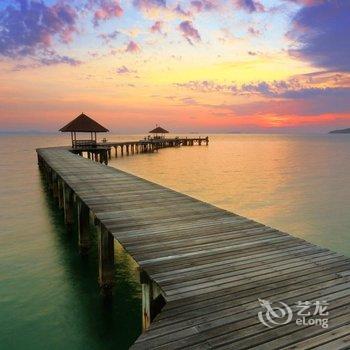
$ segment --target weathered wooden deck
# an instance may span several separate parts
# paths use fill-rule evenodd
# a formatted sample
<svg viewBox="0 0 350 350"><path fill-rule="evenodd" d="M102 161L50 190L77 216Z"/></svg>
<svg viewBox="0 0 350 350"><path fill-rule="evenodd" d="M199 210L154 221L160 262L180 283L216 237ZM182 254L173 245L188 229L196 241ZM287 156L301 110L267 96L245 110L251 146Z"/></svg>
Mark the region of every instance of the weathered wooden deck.
<svg viewBox="0 0 350 350"><path fill-rule="evenodd" d="M94 162L71 153L64 148L38 149L40 161L50 168L89 209L97 220L125 249L137 262L145 275L152 281L151 288L160 288L166 304L145 333L140 336L132 348L137 349L278 349L282 348L293 349L344 349L350 347L350 259L282 232L124 172ZM329 327L325 329L318 326L299 326L294 322L269 328L261 323L257 316L261 309L258 298L273 301L283 301L292 307L298 301L328 301Z"/></svg>

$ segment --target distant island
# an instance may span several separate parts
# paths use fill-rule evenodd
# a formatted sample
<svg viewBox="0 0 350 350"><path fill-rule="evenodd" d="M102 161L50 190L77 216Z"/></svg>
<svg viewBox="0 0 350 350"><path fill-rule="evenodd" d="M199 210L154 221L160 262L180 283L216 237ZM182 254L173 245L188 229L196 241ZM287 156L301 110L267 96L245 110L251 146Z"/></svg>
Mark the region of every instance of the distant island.
<svg viewBox="0 0 350 350"><path fill-rule="evenodd" d="M350 128L345 129L335 130L329 132L329 134L350 134Z"/></svg>

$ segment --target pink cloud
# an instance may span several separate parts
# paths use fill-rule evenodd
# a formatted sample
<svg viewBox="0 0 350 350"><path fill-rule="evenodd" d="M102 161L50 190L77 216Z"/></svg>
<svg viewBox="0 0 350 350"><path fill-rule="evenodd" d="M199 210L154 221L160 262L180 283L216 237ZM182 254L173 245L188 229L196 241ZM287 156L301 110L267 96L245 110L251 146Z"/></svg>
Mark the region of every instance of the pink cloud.
<svg viewBox="0 0 350 350"><path fill-rule="evenodd" d="M134 41L130 41L127 46L125 51L129 53L137 53L141 51L141 49L139 45L135 42Z"/></svg>
<svg viewBox="0 0 350 350"><path fill-rule="evenodd" d="M217 9L219 7L218 2L216 2L213 0L193 0L195 1L191 1L191 6L198 12L209 11Z"/></svg>
<svg viewBox="0 0 350 350"><path fill-rule="evenodd" d="M180 4L178 4L173 10L173 12L174 14L179 16L181 18L191 17L192 15L190 11L186 11L182 8Z"/></svg>
<svg viewBox="0 0 350 350"><path fill-rule="evenodd" d="M98 25L100 21L105 21L111 19L115 17L121 17L123 14L123 10L120 5L118 0L105 0L101 1L100 6L95 12L94 17L94 23L96 27Z"/></svg>
<svg viewBox="0 0 350 350"><path fill-rule="evenodd" d="M260 1L261 0L233 0L233 3L236 7L237 8L241 10L244 10L250 13L259 12L263 12L266 10Z"/></svg>
<svg viewBox="0 0 350 350"><path fill-rule="evenodd" d="M134 6L141 10L148 10L156 8L166 8L166 1L164 0L134 0L133 2Z"/></svg>
<svg viewBox="0 0 350 350"><path fill-rule="evenodd" d="M328 1L329 0L288 0L288 1L296 3L301 5L308 6L313 6L315 5L324 3Z"/></svg>
<svg viewBox="0 0 350 350"><path fill-rule="evenodd" d="M133 73L137 73L137 71L135 70L130 69L124 65L120 67L119 66L116 70L116 73L120 75L125 75Z"/></svg>
<svg viewBox="0 0 350 350"><path fill-rule="evenodd" d="M193 45L193 41L197 41L197 42L201 41L201 38L199 33L197 29L195 28L194 27L192 22L190 21L184 21L180 23L179 28L179 29L182 33L182 34L191 45Z"/></svg>
<svg viewBox="0 0 350 350"><path fill-rule="evenodd" d="M248 28L249 35L250 34L254 36L259 36L261 33L259 30L251 26L251 27Z"/></svg>
<svg viewBox="0 0 350 350"><path fill-rule="evenodd" d="M162 34L163 23L164 25L163 21L157 21L151 26L150 31L153 33L158 33Z"/></svg>

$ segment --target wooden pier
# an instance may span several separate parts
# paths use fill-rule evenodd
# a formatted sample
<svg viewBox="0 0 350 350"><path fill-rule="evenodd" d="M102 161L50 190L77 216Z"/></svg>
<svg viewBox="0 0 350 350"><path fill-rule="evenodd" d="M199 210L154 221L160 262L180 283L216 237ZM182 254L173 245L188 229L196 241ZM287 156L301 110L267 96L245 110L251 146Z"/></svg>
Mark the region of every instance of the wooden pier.
<svg viewBox="0 0 350 350"><path fill-rule="evenodd" d="M183 138L179 137L171 138L151 138L143 140L136 141L118 142L107 142L99 143L98 146L103 147L109 147L110 149L114 148L114 153L115 157L127 155L131 155L135 154L153 152L158 150L162 148L173 147L189 146L200 145L198 146L204 145L208 146L209 142L209 136L205 137L197 137L189 138L187 137Z"/></svg>
<svg viewBox="0 0 350 350"><path fill-rule="evenodd" d="M139 265L142 288L143 332L131 349L259 349L344 349L350 347L350 259L249 219L224 210L119 170L106 166L72 153L66 148L37 149L39 166L48 182L50 190L64 212L64 218L69 229L75 219L78 223L79 245L83 252L89 247L88 218L93 217L99 232L99 282L102 288L109 288L113 285L114 257L113 244L116 239ZM328 329L315 325L299 326L295 321L298 301L328 302ZM293 312L293 320L283 324L278 317L270 328L259 321L258 313L264 311L258 299L286 303Z"/></svg>
<svg viewBox="0 0 350 350"><path fill-rule="evenodd" d="M204 144L209 145L209 137L198 137L196 138L158 138L160 139L153 138L137 141L111 142L103 142L94 144L93 146L85 144L70 148L70 151L81 156L85 156L90 159L108 165L108 160L113 158L112 150L114 147L114 155L117 159L118 155L121 157L142 153L152 153L162 148L175 147L200 145Z"/></svg>

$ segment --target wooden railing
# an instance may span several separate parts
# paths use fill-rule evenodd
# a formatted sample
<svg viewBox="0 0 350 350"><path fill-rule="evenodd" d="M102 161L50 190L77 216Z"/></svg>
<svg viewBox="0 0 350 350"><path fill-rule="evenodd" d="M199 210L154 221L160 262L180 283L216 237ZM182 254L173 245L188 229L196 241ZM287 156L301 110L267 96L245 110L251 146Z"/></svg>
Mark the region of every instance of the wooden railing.
<svg viewBox="0 0 350 350"><path fill-rule="evenodd" d="M96 141L94 140L76 140L74 141L73 142L73 146L74 148L87 147L96 147L97 145Z"/></svg>

